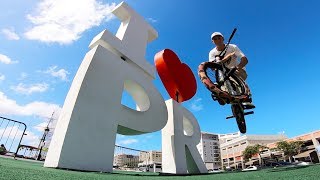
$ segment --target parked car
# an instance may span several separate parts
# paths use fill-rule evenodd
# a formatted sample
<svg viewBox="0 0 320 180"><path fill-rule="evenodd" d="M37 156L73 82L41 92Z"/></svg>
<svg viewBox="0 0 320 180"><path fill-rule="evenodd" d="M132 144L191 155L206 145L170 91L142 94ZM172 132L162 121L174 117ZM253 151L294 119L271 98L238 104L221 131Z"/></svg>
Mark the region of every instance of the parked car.
<svg viewBox="0 0 320 180"><path fill-rule="evenodd" d="M265 166L268 167L277 167L282 166L284 165L278 162L272 162L270 163L266 163Z"/></svg>
<svg viewBox="0 0 320 180"><path fill-rule="evenodd" d="M288 162L277 162L280 164L284 166L293 165L292 163Z"/></svg>
<svg viewBox="0 0 320 180"><path fill-rule="evenodd" d="M219 173L223 171L219 169L218 169L209 169L208 172L211 173Z"/></svg>
<svg viewBox="0 0 320 180"><path fill-rule="evenodd" d="M246 168L241 171L256 171L257 169L257 167L255 166L250 166Z"/></svg>
<svg viewBox="0 0 320 180"><path fill-rule="evenodd" d="M288 167L294 167L295 165L295 164L288 162L277 162L283 166Z"/></svg>
<svg viewBox="0 0 320 180"><path fill-rule="evenodd" d="M304 166L311 165L313 163L309 162L299 162L295 165L300 166Z"/></svg>

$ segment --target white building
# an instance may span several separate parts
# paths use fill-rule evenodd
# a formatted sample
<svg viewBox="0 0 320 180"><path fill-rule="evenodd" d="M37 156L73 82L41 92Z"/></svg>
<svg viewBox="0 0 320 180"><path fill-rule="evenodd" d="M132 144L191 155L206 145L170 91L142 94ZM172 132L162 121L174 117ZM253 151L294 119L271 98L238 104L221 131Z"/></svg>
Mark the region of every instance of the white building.
<svg viewBox="0 0 320 180"><path fill-rule="evenodd" d="M138 167L139 165L140 170L152 172L161 172L162 170L162 152L160 151L156 151L152 150L154 151L143 151L139 153L139 162Z"/></svg>
<svg viewBox="0 0 320 180"><path fill-rule="evenodd" d="M238 132L223 134L219 134L218 137L219 135L219 140L220 144L222 144L230 141L241 136L241 134L239 130Z"/></svg>
<svg viewBox="0 0 320 180"><path fill-rule="evenodd" d="M217 169L221 167L220 155L219 140L219 135L217 134L205 132L201 132L201 138L200 142L197 146L197 148L208 170L213 169Z"/></svg>
<svg viewBox="0 0 320 180"><path fill-rule="evenodd" d="M153 151L149 151L147 152L143 151L139 153L139 161L143 163L153 163L151 162L156 163L161 163L162 161L162 153L161 151L157 151L151 150Z"/></svg>
<svg viewBox="0 0 320 180"><path fill-rule="evenodd" d="M242 156L242 152L244 151L247 146L252 145L258 144L266 146L267 144L279 141L286 139L286 135L280 134L282 135L243 135L226 142L220 144L221 155L221 159L223 164L223 166L227 167L238 168L243 168L247 164L254 163L252 162L248 162L244 165L244 160ZM256 159L257 162L259 157L252 157L252 159Z"/></svg>
<svg viewBox="0 0 320 180"><path fill-rule="evenodd" d="M139 162L139 156L124 154L119 154L114 156L114 160L113 164L114 166L123 167L137 167Z"/></svg>

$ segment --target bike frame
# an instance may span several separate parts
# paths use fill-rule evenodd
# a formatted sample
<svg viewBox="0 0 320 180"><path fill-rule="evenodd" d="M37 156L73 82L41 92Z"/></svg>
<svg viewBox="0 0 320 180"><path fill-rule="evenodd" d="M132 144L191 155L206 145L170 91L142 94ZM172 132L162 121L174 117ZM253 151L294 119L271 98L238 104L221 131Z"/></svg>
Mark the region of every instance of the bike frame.
<svg viewBox="0 0 320 180"><path fill-rule="evenodd" d="M235 91L231 85L229 78L228 76L226 79L226 68L224 62L222 65L221 63L222 70L219 70L217 71L219 80L217 80L221 82L222 81L226 87L228 91L228 93L230 93L232 95L238 95L238 92L236 90ZM235 104L239 104L237 103L232 103Z"/></svg>

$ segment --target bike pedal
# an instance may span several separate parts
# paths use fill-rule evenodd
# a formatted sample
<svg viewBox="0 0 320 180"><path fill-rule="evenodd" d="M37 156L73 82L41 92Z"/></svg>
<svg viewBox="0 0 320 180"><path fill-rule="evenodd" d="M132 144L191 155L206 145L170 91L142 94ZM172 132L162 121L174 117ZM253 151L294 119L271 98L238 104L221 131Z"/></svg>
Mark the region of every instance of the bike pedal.
<svg viewBox="0 0 320 180"><path fill-rule="evenodd" d="M247 115L254 114L254 111L250 111L248 112L244 112L244 115Z"/></svg>

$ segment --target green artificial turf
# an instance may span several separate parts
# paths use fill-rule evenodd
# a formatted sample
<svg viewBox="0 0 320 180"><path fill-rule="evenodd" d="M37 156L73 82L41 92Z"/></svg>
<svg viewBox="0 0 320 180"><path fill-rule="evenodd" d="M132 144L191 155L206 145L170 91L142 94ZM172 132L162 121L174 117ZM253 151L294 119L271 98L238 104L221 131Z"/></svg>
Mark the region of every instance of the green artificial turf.
<svg viewBox="0 0 320 180"><path fill-rule="evenodd" d="M104 180L108 179L121 180L149 179L160 180L170 179L203 180L211 179L224 180L230 180L235 179L239 180L264 179L278 180L281 179L286 180L288 179L293 180L316 179L320 179L320 165L315 165L299 167L286 167L266 169L250 172L227 172L216 174L181 176L168 176L160 175L157 173L146 173L124 172L105 173L93 172L85 172L71 171L49 168L44 168L41 163L31 162L20 160L16 160L0 157L0 179L7 180L51 180L55 179L68 180Z"/></svg>

